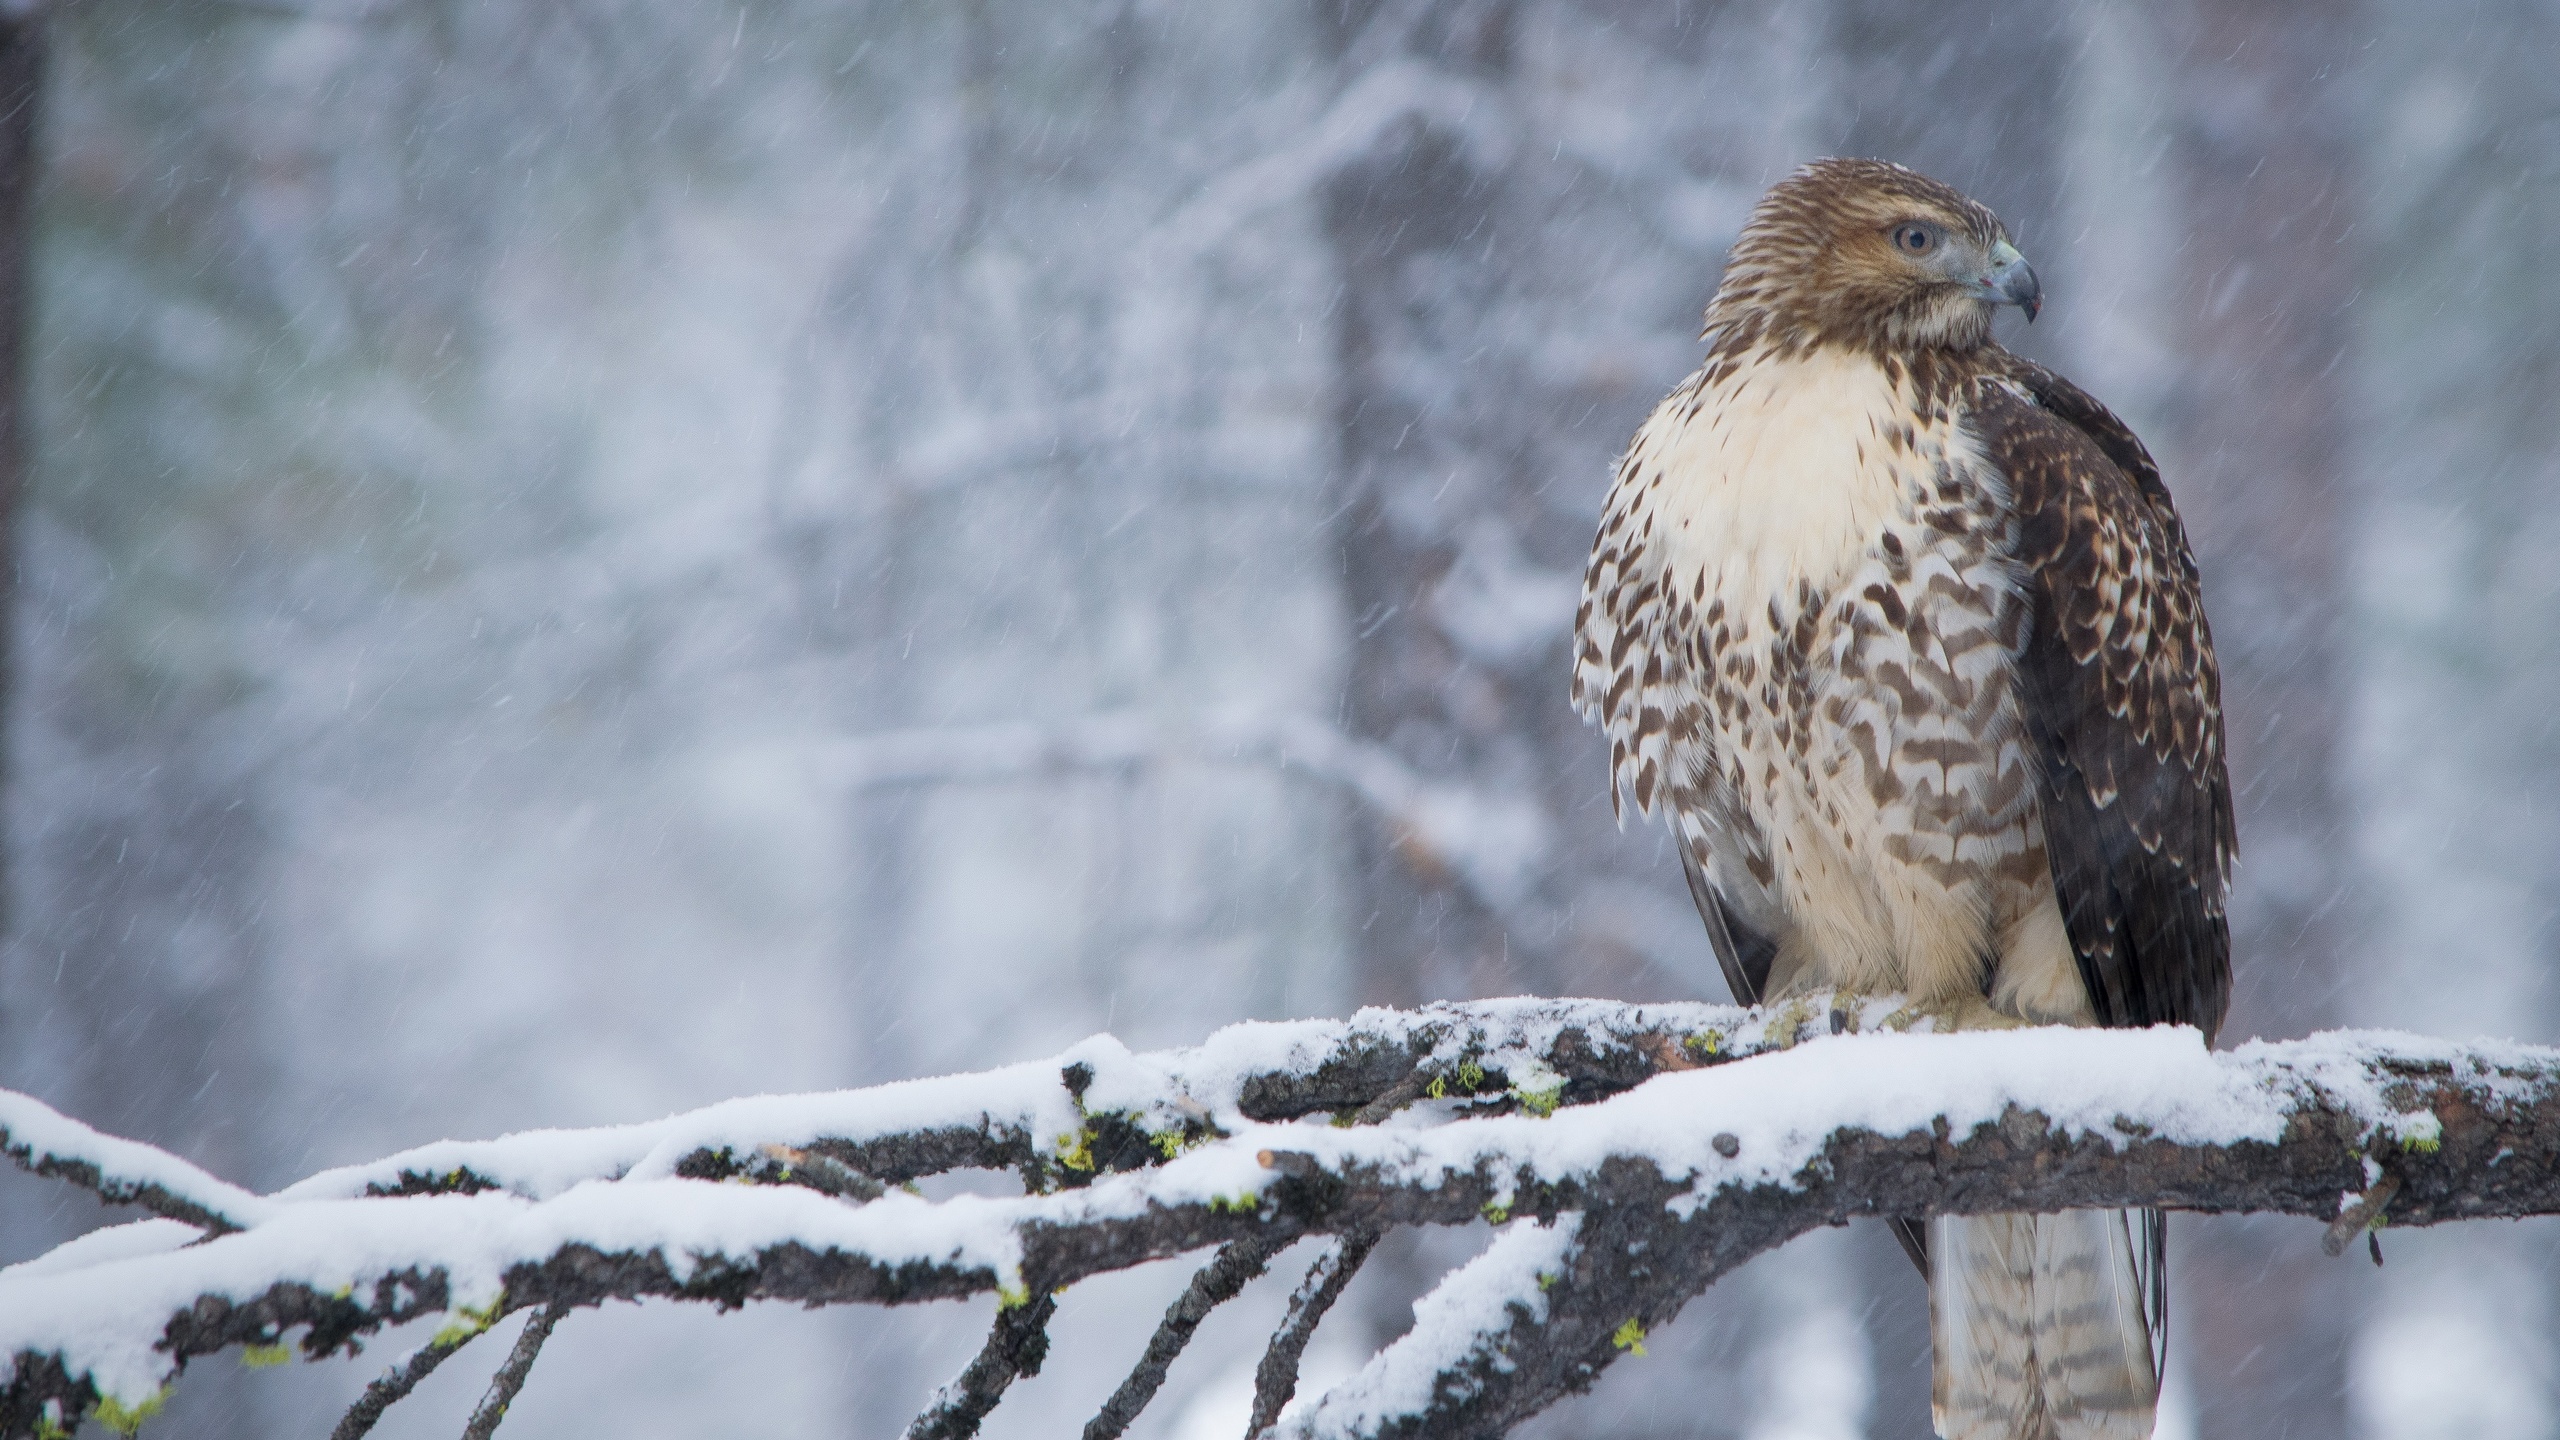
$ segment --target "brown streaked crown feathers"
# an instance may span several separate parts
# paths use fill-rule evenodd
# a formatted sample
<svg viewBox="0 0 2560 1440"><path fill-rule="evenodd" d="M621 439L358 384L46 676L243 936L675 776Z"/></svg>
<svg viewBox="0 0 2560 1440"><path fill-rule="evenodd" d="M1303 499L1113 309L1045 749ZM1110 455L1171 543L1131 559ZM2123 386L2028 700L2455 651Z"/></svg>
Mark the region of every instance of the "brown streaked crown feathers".
<svg viewBox="0 0 2560 1440"><path fill-rule="evenodd" d="M1782 354L1829 343L1886 353L1930 346L1965 350L1989 336L1992 307L1941 277L1928 275L1895 253L1891 237L1897 225L1917 221L1963 237L1984 251L2010 238L1993 212L1947 185L1887 161L1824 158L1805 165L1770 189L1755 208L1732 249L1722 284L1707 315L1706 335L1717 353L1736 353L1767 343Z"/></svg>

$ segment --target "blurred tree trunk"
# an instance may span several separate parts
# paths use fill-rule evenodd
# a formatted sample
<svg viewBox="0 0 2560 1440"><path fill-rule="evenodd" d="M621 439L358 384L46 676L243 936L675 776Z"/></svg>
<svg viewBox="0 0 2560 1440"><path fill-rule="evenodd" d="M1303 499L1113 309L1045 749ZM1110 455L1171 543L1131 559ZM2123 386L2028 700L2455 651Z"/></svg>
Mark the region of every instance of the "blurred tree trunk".
<svg viewBox="0 0 2560 1440"><path fill-rule="evenodd" d="M1336 319L1338 450L1334 505L1349 656L1341 722L1348 731L1391 747L1407 765L1439 782L1551 790L1572 738L1545 727L1562 746L1539 746L1537 719L1561 706L1564 669L1555 643L1481 664L1450 632L1440 600L1472 536L1520 564L1521 435L1506 420L1524 400L1491 377L1519 359L1495 314L1521 260L1515 178L1490 165L1461 129L1416 117L1399 120L1329 180L1324 227L1342 283ZM1559 992L1553 957L1462 883L1455 867L1385 817L1355 813L1349 838L1355 986L1363 1004L1413 1005L1434 999ZM1382 63L1422 64L1476 88L1489 122L1508 109L1518 4L1444 0L1422 6L1318 3L1345 86ZM1466 1254L1464 1238L1412 1229L1391 1234L1371 1259L1362 1316L1376 1344L1403 1330L1409 1303ZM1568 524L1541 538L1559 546L1575 537Z"/></svg>
<svg viewBox="0 0 2560 1440"><path fill-rule="evenodd" d="M2560 518L2560 292L2549 280L2560 257L2560 111L2552 106L2549 56L2560 52L2560 10L2537 0L2482 0L2458 5L2377 10L2373 71L2357 78L2364 182L2354 248L2361 275L2356 544L2348 581L2357 603L2347 795L2364 875L2357 981L2339 1019L2443 1035L2503 1035L2548 1044L2555 1037L2553 916L2560 911L2560 766L2551 717L2560 713L2560 675L2549 662L2560 613L2550 557ZM2560 1398L2553 1389L2556 1226L2539 1221L2393 1237L2378 1301L2360 1314L2348 1385L2361 1434L2398 1440L2525 1440L2560 1432Z"/></svg>
<svg viewBox="0 0 2560 1440"><path fill-rule="evenodd" d="M42 7L15 6L0 11L0 794L10 789L7 717L16 688L14 634L19 586L19 517L26 484L28 441L26 358L31 317L29 273L33 239L34 196L42 173L38 151L46 45L46 13ZM13 838L0 822L0 940L9 935L14 917L10 885Z"/></svg>
<svg viewBox="0 0 2560 1440"><path fill-rule="evenodd" d="M2291 1034L2317 1027L2334 1008L2344 856L2333 776L2340 716L2336 652L2341 605L2340 545L2350 491L2342 470L2350 434L2347 312L2357 282L2344 241L2352 221L2353 141L2340 106L2341 77L2354 54L2352 12L2309 2L2170 9L2168 47L2180 60L2184 119L2171 153L2187 216L2182 331L2188 374L2168 442L2187 458L2181 501L2213 594L2244 854L2234 920L2240 964L2230 1035Z"/></svg>
<svg viewBox="0 0 2560 1440"><path fill-rule="evenodd" d="M0 14L0 103L8 107L0 120L0 796L15 788L9 716L19 690L14 639L19 572L19 517L26 476L24 359L28 324L27 277L37 165L34 147L40 109L44 35L41 14ZM0 1181L0 1254L16 1258L61 1237L63 1199L29 1176ZM15 914L10 882L18 870L6 808L0 806L0 946L5 946ZM28 1025L14 982L0 1002L0 1046L20 1041ZM0 977L15 978L0 947ZM10 1081L26 1078L12 1070Z"/></svg>
<svg viewBox="0 0 2560 1440"><path fill-rule="evenodd" d="M17 3L0 11L0 560L0 790L12 820L0 840L0 934L9 945L6 1083L31 1087L89 1119L146 1138L255 1185L270 1173L255 1110L235 1100L257 1092L262 1060L242 1018L252 1002L258 826L240 782L199 745L205 716L163 690L132 706L68 703L23 682L34 669L63 667L67 657L22 651L20 606L40 588L28 583L32 479L39 224L50 169L46 130L55 7ZM238 1370L220 1366L200 1391L173 1404L168 1422L208 1439L270 1433L253 1389ZM119 1217L73 1206L34 1222L49 1242ZM58 563L44 588L57 607L90 576L64 581Z"/></svg>
<svg viewBox="0 0 2560 1440"><path fill-rule="evenodd" d="M2160 437L2206 580L2223 674L2242 857L2234 903L2235 1001L2224 1039L2302 1034L2332 1021L2343 981L2349 856L2335 782L2343 694L2336 651L2342 606L2341 539L2351 494L2342 471L2350 431L2347 309L2356 286L2347 246L2354 157L2340 79L2355 55L2356 12L2311 0L2192 0L2154 11L2178 109L2168 159L2184 223L2176 343L2186 371L2168 399L2169 431ZM2190 1359L2204 1437L2345 1434L2343 1349L2351 1272L2323 1255L2305 1226L2278 1220L2217 1220L2183 1226Z"/></svg>
<svg viewBox="0 0 2560 1440"><path fill-rule="evenodd" d="M1430 76L1466 99L1396 121L1331 178L1325 228L1339 278L1336 520L1352 660L1342 719L1428 776L1535 809L1519 890L1488 895L1407 836L1363 823L1358 946L1364 998L1388 1002L1527 991L1624 996L1722 993L1674 866L1652 826L1616 826L1607 803L1604 747L1566 705L1566 643L1581 570L1615 456L1651 405L1695 363L1697 323L1749 199L1804 146L1770 56L1797 43L1781 7L1742 3L1697 7L1444 0L1426 4L1319 4L1345 85L1385 68Z"/></svg>
<svg viewBox="0 0 2560 1440"><path fill-rule="evenodd" d="M1503 235L1503 176L1480 168L1461 134L1416 119L1402 122L1332 180L1325 223L1344 282L1339 319L1339 535L1351 653L1344 720L1350 731L1394 746L1408 763L1433 776L1483 779L1497 749L1518 766L1527 726L1516 678L1474 666L1434 618L1433 596L1456 562L1466 513L1500 506L1507 479L1484 388L1453 368L1451 350L1475 352L1504 267L1481 262ZM1356 826L1361 1000L1395 1004L1536 990L1544 976L1525 946L1515 953L1501 921L1411 837L1365 815ZM1460 1L1429 6L1395 45L1494 91L1501 83L1517 6ZM1398 23L1391 6L1345 6L1335 39L1345 65L1359 65L1358 42Z"/></svg>

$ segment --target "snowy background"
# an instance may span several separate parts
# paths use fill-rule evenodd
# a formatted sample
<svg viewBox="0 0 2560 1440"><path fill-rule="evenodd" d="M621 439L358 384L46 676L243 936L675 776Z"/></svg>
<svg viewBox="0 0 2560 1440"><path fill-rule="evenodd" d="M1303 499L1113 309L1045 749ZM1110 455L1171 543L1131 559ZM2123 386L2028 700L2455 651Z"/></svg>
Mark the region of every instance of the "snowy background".
<svg viewBox="0 0 2560 1440"><path fill-rule="evenodd" d="M38 419L10 716L9 934L0 993L0 1081L260 1188L439 1137L645 1119L733 1095L851 1085L1043 1056L1104 1028L1139 1048L1196 1040L1224 1021L1516 992L1723 998L1673 863L1651 831L1612 828L1600 752L1562 700L1573 586L1616 448L1687 368L1724 249L1761 186L1816 153L1884 154L1934 172L1997 207L2048 285L2044 322L2001 332L2113 403L2160 453L2197 539L2227 672L2244 850L2233 1040L2346 1024L2560 1040L2549 973L2560 862L2560 564L2560 127L2550 0L2349 8L2311 0L2055 6L1548 0L753 1L81 0L54 25L32 340ZM2183 1219L2170 1431L2201 1436L2560 1436L2554 1230L2539 1223L2391 1236L2389 1269L2323 1258L2311 1222ZM1539 1436L1813 1439L1926 1433L1926 1319L1908 1262L1872 1227L1809 1238L1718 1287ZM992 1302L873 1315L623 1306L565 1322L505 1434L890 1436L977 1346ZM1047 1372L997 1411L990 1436L1052 1436L1083 1423L1190 1270L1173 1264L1072 1292ZM350 1365L192 1372L157 1434L317 1437L398 1339ZM1232 1436L1289 1264L1208 1324L1137 1433ZM1483 1233L1398 1237L1320 1337L1311 1369L1341 1368L1410 1322L1410 1300ZM83 1196L0 1176L0 1254L16 1259L103 1217ZM453 1434L486 1367L457 1362L387 1420L383 1435Z"/></svg>

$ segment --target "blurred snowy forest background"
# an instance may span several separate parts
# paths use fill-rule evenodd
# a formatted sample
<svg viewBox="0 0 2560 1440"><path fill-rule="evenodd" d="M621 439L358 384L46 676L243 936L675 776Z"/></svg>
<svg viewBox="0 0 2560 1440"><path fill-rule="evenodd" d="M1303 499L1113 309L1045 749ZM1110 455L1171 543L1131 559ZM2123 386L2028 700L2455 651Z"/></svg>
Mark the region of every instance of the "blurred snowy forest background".
<svg viewBox="0 0 2560 1440"><path fill-rule="evenodd" d="M11 661L0 1081L261 1187L428 1139L642 1118L736 1094L836 1087L1037 1057L1098 1029L1159 1048L1236 1020L1509 993L1722 998L1674 864L1651 829L1612 827L1600 748L1566 710L1564 649L1578 571L1616 448L1685 371L1725 247L1767 181L1823 152L1902 159L1994 205L2048 285L2044 323L2001 333L2114 404L2160 453L2199 544L2228 675L2244 848L2234 1040L2349 1023L2560 1041L2551 966L2560 875L2560 434L2560 9L2547 0L2354 6L2299 0L2042 5L1868 0L749 0L67 0L48 23L27 363L34 410ZM2547 1222L2386 1237L2388 1269L2323 1259L2311 1223L2182 1217L2170 1435L2528 1439L2560 1435L2560 1235ZM1813 1236L1705 1295L1637 1361L1532 1427L1544 1437L1908 1437L1927 1433L1920 1283L1880 1229ZM506 1434L891 1436L980 1341L988 1304L865 1314L624 1307L567 1321ZM989 1435L1058 1435L1092 1413L1191 1268L1178 1263L1072 1292L1045 1376L1016 1390ZM317 1436L401 1341L352 1364L192 1373L157 1431L187 1437ZM1208 1324L1139 1433L1232 1437L1292 1263ZM1480 1235L1399 1237L1330 1323L1310 1367L1340 1369L1407 1322L1407 1303ZM85 1196L0 1176L0 1256L15 1259L103 1217ZM486 1368L451 1365L385 1424L397 1436L453 1433ZM1262 724L1341 731L1353 747L1234 741Z"/></svg>

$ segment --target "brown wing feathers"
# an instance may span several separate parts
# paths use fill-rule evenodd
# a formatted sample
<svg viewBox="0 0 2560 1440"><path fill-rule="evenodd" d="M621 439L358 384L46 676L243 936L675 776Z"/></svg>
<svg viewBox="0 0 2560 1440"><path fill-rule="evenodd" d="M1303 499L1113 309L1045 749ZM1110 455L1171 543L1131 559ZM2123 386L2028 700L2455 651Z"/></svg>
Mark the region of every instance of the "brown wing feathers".
<svg viewBox="0 0 2560 1440"><path fill-rule="evenodd" d="M2048 857L2084 982L2102 1024L2190 1023L2213 1035L2227 1007L2230 983L2225 899L2235 842L2231 798L2224 765L2218 677L2193 557L2154 464L2132 433L2092 398L2040 367L2003 355L2005 376L1982 384L1974 419L1989 456L2012 484L2020 527L2016 548L2034 601L2035 621L2020 667L2030 728L2045 768L2043 819Z"/></svg>
<svg viewBox="0 0 2560 1440"><path fill-rule="evenodd" d="M1696 851L1684 844L1681 848L1684 875L1696 909L1709 934L1710 946L1738 1005L1762 1004L1778 947L1773 939L1755 932L1733 915L1707 874Z"/></svg>

